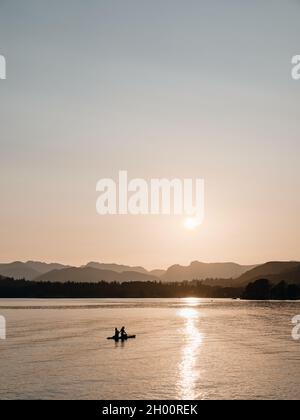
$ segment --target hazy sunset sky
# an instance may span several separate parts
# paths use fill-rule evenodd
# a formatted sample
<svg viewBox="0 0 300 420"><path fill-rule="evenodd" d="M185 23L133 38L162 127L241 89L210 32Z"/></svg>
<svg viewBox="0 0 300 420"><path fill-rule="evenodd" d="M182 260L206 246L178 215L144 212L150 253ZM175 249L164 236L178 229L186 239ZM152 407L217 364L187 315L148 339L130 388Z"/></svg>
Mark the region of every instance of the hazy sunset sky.
<svg viewBox="0 0 300 420"><path fill-rule="evenodd" d="M296 0L254 0L247 2L232 0L86 0L0 0L0 51L7 59L7 80L0 80L0 189L1 199L0 218L0 261L31 259L81 264L91 260L143 265L148 268L161 268L174 263L187 264L192 260L258 263L268 260L300 260L300 82L291 79L291 57L300 53L300 2ZM99 178L116 177L121 169L128 171L130 177L155 178L204 178L206 186L205 220L202 226L192 231L183 228L183 217L153 216L99 216L96 212L96 184Z"/></svg>

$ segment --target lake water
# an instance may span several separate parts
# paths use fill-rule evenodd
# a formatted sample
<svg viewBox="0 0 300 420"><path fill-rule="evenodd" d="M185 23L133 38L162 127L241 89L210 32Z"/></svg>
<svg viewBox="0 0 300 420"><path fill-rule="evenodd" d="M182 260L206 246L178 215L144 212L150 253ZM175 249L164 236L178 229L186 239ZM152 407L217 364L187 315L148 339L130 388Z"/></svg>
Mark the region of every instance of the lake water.
<svg viewBox="0 0 300 420"><path fill-rule="evenodd" d="M254 302L225 300L191 299L138 299L26 300L0 299L0 314L6 318L7 328L7 340L0 340L0 399L6 399L245 399L300 399L300 342L291 339L292 317L300 314L300 302ZM136 334L138 338L122 343L116 343L105 338L113 334L115 325L120 328L124 323L129 334Z"/></svg>

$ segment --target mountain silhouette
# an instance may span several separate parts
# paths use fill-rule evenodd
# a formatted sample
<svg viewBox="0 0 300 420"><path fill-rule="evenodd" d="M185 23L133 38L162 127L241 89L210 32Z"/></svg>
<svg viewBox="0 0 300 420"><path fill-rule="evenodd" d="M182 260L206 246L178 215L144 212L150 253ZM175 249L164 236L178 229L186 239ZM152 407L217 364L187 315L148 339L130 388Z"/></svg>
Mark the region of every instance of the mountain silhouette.
<svg viewBox="0 0 300 420"><path fill-rule="evenodd" d="M28 280L32 280L37 277L40 273L36 270L25 263L17 261L15 262L4 264L0 264L0 274L4 277L11 277L15 279L22 279L24 278Z"/></svg>
<svg viewBox="0 0 300 420"><path fill-rule="evenodd" d="M57 263L48 263L36 261L28 261L24 264L26 264L26 266L31 268L41 274L43 274L56 269L61 269L70 267L70 266Z"/></svg>
<svg viewBox="0 0 300 420"><path fill-rule="evenodd" d="M279 282L283 280L288 281L288 278L295 280L299 283L300 281L300 262L293 261L289 262L274 261L272 262L268 262L264 264L260 265L245 273L235 280L232 284L238 286L242 286L246 285L251 282L264 278L269 280L273 282Z"/></svg>
<svg viewBox="0 0 300 420"><path fill-rule="evenodd" d="M167 269L167 271L161 276L162 280L167 281L177 282L187 280L194 280L217 279L215 278L223 279L236 278L240 276L247 271L251 269L256 266L245 265L241 265L233 263L206 263L195 261L188 266L174 265Z"/></svg>
<svg viewBox="0 0 300 420"><path fill-rule="evenodd" d="M148 271L144 268L140 266L130 266L113 263L109 264L95 262L91 262L84 266L80 267L73 267L56 263L48 263L33 261L22 262L17 261L12 263L0 264L0 275L16 279L22 279L38 281L65 282L71 281L78 282L85 282L89 281L93 282L104 281L110 282L115 281L121 282L132 281L149 281L178 282L194 280L203 280L205 285L227 287L242 287L251 282L264 278L274 283L282 281L289 283L300 284L300 262L285 262L275 261L255 266L247 265L241 265L233 263L205 263L197 261L192 262L189 266L174 265L165 270L156 270Z"/></svg>
<svg viewBox="0 0 300 420"><path fill-rule="evenodd" d="M84 267L76 268L72 267L59 270L54 270L37 277L34 281L41 282L63 282L94 283L103 281L110 282L127 282L138 281L143 282L152 281L156 281L160 280L157 277L146 274L133 271L126 271L119 273L115 271L109 270L101 270L96 268L90 267Z"/></svg>
<svg viewBox="0 0 300 420"><path fill-rule="evenodd" d="M133 267L125 265L122 265L114 263L108 264L109 263L90 262L84 266L82 267L89 267L98 269L103 270L107 270L114 271L120 273L127 271L142 273L147 274L148 272L146 269L140 266Z"/></svg>

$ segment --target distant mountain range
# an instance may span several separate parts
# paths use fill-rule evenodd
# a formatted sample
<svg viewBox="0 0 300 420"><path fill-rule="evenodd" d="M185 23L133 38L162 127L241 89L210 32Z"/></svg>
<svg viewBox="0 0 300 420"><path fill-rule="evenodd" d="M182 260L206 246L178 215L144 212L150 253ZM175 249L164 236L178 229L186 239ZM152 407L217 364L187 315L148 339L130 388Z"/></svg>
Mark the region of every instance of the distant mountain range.
<svg viewBox="0 0 300 420"><path fill-rule="evenodd" d="M50 271L60 269L68 267L61 264L54 263L46 264L48 263L30 261L22 262L17 261L10 263L4 264L0 264L0 275L7 277L11 277L17 279L21 279L25 278L27 280L32 280L36 278L42 274L46 273Z"/></svg>
<svg viewBox="0 0 300 420"><path fill-rule="evenodd" d="M138 266L132 267L124 265L115 264L115 263L110 264L104 263L94 262L90 262L86 265L82 267L89 267L98 269L103 270L107 270L114 271L120 273L128 271L132 271L140 273L147 274L148 272L145 268Z"/></svg>
<svg viewBox="0 0 300 420"><path fill-rule="evenodd" d="M54 270L44 274L34 279L35 281L52 282L65 282L88 283L95 283L103 281L110 282L125 282L138 281L142 282L151 281L157 281L158 278L149 274L140 273L135 271L126 271L120 272L109 270L103 270L91 267L81 267L79 268L67 268L59 270Z"/></svg>
<svg viewBox="0 0 300 420"><path fill-rule="evenodd" d="M71 266L69 266L57 263L48 263L32 261L27 261L25 264L40 274L43 274L48 272L52 270L57 270L69 267Z"/></svg>
<svg viewBox="0 0 300 420"><path fill-rule="evenodd" d="M40 273L25 263L21 262L11 262L13 263L1 264L0 265L0 274L5 277L11 277L17 279L26 278L24 279L31 280L38 276Z"/></svg>
<svg viewBox="0 0 300 420"><path fill-rule="evenodd" d="M274 283L277 283L283 280L289 283L300 284L300 262L270 262L259 265L241 265L229 262L221 263L206 263L195 261L188 266L174 265L165 270L155 270L149 271L140 266L129 266L112 263L112 264L94 262L90 262L86 265L79 267L75 267L54 263L47 264L47 263L31 261L23 262L16 261L11 263L4 264L0 264L0 276L14 278L38 281L61 282L98 282L102 281L111 282L148 281L177 282L196 280L202 280L208 285L232 287L241 287L264 277Z"/></svg>
<svg viewBox="0 0 300 420"><path fill-rule="evenodd" d="M169 282L180 282L186 280L191 280L218 279L216 278L223 279L236 278L255 267L256 266L250 265L241 265L233 263L206 263L195 261L188 266L174 265L167 269L167 271L161 276L162 280Z"/></svg>

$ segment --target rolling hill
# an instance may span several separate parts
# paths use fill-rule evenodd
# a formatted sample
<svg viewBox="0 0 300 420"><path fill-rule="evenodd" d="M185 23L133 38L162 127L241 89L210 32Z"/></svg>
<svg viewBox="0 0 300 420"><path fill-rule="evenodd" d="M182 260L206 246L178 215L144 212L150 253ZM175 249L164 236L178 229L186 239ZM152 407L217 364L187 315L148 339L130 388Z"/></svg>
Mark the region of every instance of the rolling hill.
<svg viewBox="0 0 300 420"><path fill-rule="evenodd" d="M268 262L264 264L258 266L248 271L242 275L233 282L233 285L238 286L243 286L255 281L263 278L268 279L273 282L280 282L281 280L285 280L290 282L293 280L297 281L297 283L300 283L300 262L295 262L293 261L289 262L285 262L275 261L273 262Z"/></svg>

